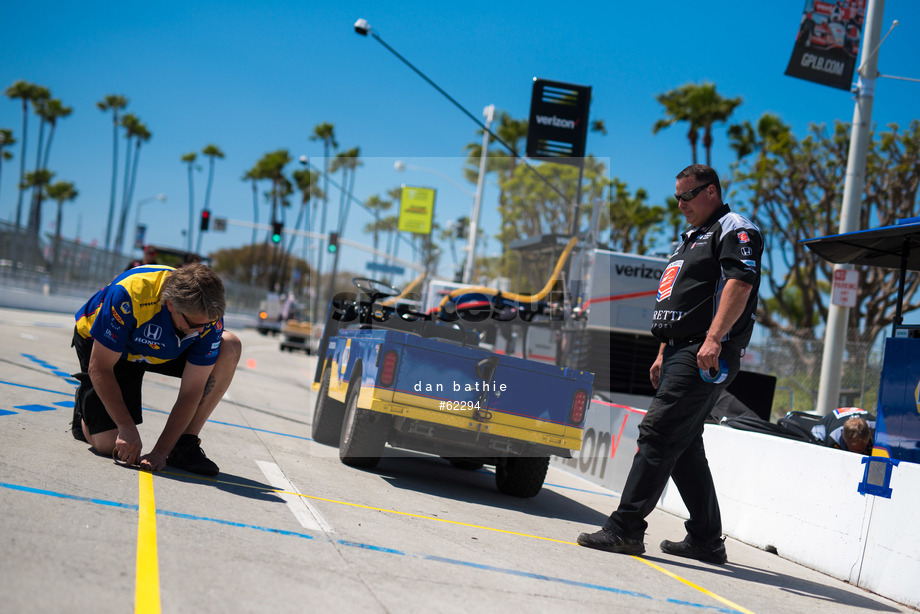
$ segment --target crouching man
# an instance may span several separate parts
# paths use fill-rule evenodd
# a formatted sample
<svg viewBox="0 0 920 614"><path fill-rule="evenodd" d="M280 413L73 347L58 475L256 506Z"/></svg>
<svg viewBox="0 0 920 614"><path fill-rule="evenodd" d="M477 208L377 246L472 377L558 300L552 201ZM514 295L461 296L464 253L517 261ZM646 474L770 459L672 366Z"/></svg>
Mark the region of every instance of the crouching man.
<svg viewBox="0 0 920 614"><path fill-rule="evenodd" d="M73 376L81 382L76 392L72 433L76 439L88 442L99 453L148 470L159 471L168 465L203 475L216 475L220 468L201 450L199 433L232 381L241 353L241 342L237 336L223 329L225 302L223 282L209 267L196 262L178 269L159 265L146 265L126 271L97 293L77 312L73 343L81 370ZM143 454L141 438L137 427L142 421L142 380L147 371L180 378L179 391L163 430L152 449Z"/></svg>

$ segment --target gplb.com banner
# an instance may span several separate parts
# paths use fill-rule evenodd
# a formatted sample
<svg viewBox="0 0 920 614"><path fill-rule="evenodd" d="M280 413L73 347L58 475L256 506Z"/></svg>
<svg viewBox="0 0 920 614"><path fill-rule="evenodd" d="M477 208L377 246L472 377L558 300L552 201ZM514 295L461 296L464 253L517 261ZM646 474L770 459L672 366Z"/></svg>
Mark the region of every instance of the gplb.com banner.
<svg viewBox="0 0 920 614"><path fill-rule="evenodd" d="M833 2L818 0L806 0L793 52L784 74L848 91L851 87L865 19L866 0L840 0Z"/></svg>

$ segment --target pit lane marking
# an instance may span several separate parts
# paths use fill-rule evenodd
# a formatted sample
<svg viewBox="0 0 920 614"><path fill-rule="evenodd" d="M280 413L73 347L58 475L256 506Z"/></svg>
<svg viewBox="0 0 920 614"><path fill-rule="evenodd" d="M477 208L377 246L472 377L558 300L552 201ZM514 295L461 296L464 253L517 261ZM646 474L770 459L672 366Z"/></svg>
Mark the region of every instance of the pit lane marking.
<svg viewBox="0 0 920 614"><path fill-rule="evenodd" d="M529 534L446 519L350 502L303 494L293 490L286 491L276 490L268 490L277 495L288 495L358 508L427 520L436 521L471 528L569 545L580 546L575 542ZM702 593L720 602L742 614L753 614L751 611L698 585L639 556L630 555L630 557L680 582L686 586ZM183 474L174 474L198 479L253 489L266 490L257 486L242 484L211 478L205 478Z"/></svg>
<svg viewBox="0 0 920 614"><path fill-rule="evenodd" d="M507 568L449 558L428 554L403 552L399 550L364 543L338 539L328 539L331 543L389 554L473 568L548 582L558 583L645 599L656 600L652 596L605 585L601 585ZM173 518L211 522L232 527L251 529L309 540L316 539L312 535L263 526L246 524L217 518L200 516L160 509L154 507L155 514ZM100 499L92 498L10 483L0 482L0 487L23 492L48 496L105 506L140 511L141 506ZM699 587L656 565L633 555L636 559L667 575L720 601L742 614L753 614L748 610ZM668 603L702 609L725 612L726 610L714 606L667 598ZM201 478L183 473L174 475L233 485L239 487L257 489L267 492L273 491L255 486L207 478ZM152 476L149 472L139 471L139 473L147 475L152 487ZM576 545L574 542L560 542Z"/></svg>
<svg viewBox="0 0 920 614"><path fill-rule="evenodd" d="M333 529L315 507L296 488L287 478L277 464L267 461L255 460L257 464L270 483L278 490L273 491L284 500L293 513L295 517L304 528L321 532L329 535L333 534Z"/></svg>
<svg viewBox="0 0 920 614"><path fill-rule="evenodd" d="M156 524L156 511L152 473L145 471L139 471L138 520L135 595L135 614L160 614L161 610Z"/></svg>

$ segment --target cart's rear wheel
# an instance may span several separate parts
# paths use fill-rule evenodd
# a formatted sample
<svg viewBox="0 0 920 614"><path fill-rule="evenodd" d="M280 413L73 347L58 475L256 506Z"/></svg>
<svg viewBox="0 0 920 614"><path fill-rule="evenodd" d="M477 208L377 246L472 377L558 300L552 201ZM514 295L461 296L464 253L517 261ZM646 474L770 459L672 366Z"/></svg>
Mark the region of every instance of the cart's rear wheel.
<svg viewBox="0 0 920 614"><path fill-rule="evenodd" d="M332 446L338 446L345 408L342 403L333 399L328 396L331 377L331 365L327 363L322 376L314 411L312 426L312 438L319 443Z"/></svg>
<svg viewBox="0 0 920 614"><path fill-rule="evenodd" d="M548 469L549 457L515 457L499 458L496 464L496 483L499 491L505 494L518 497L527 498L537 495L541 489Z"/></svg>
<svg viewBox="0 0 920 614"><path fill-rule="evenodd" d="M339 445L340 460L347 465L358 468L370 469L377 465L383 452L388 434L391 416L359 408L357 404L360 390L360 372L356 372L349 386L345 404L345 414L342 424Z"/></svg>

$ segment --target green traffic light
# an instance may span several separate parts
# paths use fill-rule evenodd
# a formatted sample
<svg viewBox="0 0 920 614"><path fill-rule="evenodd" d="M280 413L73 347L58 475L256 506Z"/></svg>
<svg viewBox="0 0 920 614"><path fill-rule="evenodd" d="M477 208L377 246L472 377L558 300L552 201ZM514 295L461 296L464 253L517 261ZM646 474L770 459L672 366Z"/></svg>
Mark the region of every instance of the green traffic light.
<svg viewBox="0 0 920 614"><path fill-rule="evenodd" d="M281 239L281 235L277 233L273 233L271 238L272 242L276 244L280 243Z"/></svg>
<svg viewBox="0 0 920 614"><path fill-rule="evenodd" d="M331 253L335 253L337 250L337 245L333 244L329 244L331 245L328 245L328 252Z"/></svg>

